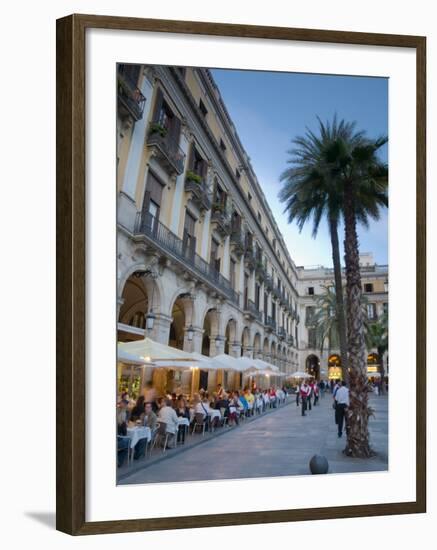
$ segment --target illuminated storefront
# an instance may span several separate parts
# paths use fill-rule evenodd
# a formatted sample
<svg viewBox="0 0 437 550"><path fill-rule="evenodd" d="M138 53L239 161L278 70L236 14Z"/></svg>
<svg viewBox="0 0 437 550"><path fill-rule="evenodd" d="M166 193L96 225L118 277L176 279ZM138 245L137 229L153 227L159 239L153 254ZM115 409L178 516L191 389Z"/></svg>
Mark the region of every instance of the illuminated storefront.
<svg viewBox="0 0 437 550"><path fill-rule="evenodd" d="M329 380L342 379L342 375L341 360L340 356L337 354L332 354L328 359L328 376Z"/></svg>
<svg viewBox="0 0 437 550"><path fill-rule="evenodd" d="M374 353L369 353L367 359L367 372L368 378L376 378L380 377L380 370L379 359L378 354Z"/></svg>

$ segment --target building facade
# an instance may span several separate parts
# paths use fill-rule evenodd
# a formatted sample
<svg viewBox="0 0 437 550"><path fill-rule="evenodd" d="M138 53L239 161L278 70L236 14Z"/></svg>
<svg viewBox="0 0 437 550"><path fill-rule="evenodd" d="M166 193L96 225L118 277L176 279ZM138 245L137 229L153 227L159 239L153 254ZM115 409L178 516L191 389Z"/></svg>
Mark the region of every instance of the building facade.
<svg viewBox="0 0 437 550"><path fill-rule="evenodd" d="M119 65L117 71L118 100L117 119L117 244L118 339L124 341L149 336L157 341L188 351L196 351L211 356L223 353L261 358L278 366L282 372L289 374L305 366L308 344L308 331L303 321L308 301L303 289L308 271L296 268L280 233L263 192L210 72L205 69L131 65ZM232 386L242 384L243 380L230 379L226 372L198 372L195 386L213 388L219 382ZM156 379L165 375L155 373L154 384L187 388L190 374L169 373L175 380Z"/></svg>

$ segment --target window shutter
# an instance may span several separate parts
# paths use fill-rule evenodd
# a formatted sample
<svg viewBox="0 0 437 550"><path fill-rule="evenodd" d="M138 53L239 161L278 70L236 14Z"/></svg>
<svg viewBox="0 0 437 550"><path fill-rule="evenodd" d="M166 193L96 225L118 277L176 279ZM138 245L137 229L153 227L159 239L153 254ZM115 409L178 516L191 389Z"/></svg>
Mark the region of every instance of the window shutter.
<svg viewBox="0 0 437 550"><path fill-rule="evenodd" d="M197 240L196 237L193 236L191 239L191 255L194 256L196 249L196 244Z"/></svg>
<svg viewBox="0 0 437 550"><path fill-rule="evenodd" d="M202 160L202 173L201 175L204 182L205 184L207 180L207 178L208 164L206 160Z"/></svg>
<svg viewBox="0 0 437 550"><path fill-rule="evenodd" d="M144 194L144 196L142 208L142 213L143 215L148 212L149 208L149 205L151 197L150 191L146 190Z"/></svg>
<svg viewBox="0 0 437 550"><path fill-rule="evenodd" d="M193 170L194 162L194 143L191 143L188 150L187 169L192 171Z"/></svg>
<svg viewBox="0 0 437 550"><path fill-rule="evenodd" d="M156 92L155 105L154 107L153 122L158 122L160 112L162 108L163 100L163 94L162 89L158 87Z"/></svg>
<svg viewBox="0 0 437 550"><path fill-rule="evenodd" d="M172 143L175 147L179 146L179 140L181 128L181 122L179 118L175 116L173 116L172 121L172 123L170 131L170 139Z"/></svg>

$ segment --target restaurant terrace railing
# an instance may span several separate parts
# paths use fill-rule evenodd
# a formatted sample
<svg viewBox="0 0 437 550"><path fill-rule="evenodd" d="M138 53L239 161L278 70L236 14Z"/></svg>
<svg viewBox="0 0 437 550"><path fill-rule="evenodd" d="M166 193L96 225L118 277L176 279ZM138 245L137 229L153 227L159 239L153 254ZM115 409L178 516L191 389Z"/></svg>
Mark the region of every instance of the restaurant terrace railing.
<svg viewBox="0 0 437 550"><path fill-rule="evenodd" d="M146 143L148 147L152 147L156 149L159 158L170 171L181 175L184 169L185 154L180 147L176 139L171 138L169 134L163 132L156 128L156 124L152 123L150 126Z"/></svg>
<svg viewBox="0 0 437 550"><path fill-rule="evenodd" d="M230 281L214 268L214 266L206 261L187 245L186 243L150 214L143 214L139 213L136 225L135 234L144 236L151 245L156 247L163 252L177 260L196 275L201 278L208 284L237 305L239 304L239 295L232 287Z"/></svg>

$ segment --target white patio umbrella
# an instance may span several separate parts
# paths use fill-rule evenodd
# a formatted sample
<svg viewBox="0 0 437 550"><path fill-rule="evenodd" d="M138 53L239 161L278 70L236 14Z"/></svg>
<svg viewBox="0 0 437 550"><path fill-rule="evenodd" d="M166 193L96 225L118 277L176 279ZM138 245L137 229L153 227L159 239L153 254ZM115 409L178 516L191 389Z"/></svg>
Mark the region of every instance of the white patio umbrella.
<svg viewBox="0 0 437 550"><path fill-rule="evenodd" d="M119 348L117 351L117 360L128 365L142 365L146 364L146 361L142 358L136 355L127 352L122 349Z"/></svg>
<svg viewBox="0 0 437 550"><path fill-rule="evenodd" d="M200 366L201 360L194 358L191 353L156 342L149 338L144 338L146 339L131 342L121 343L118 344L118 350L138 356L144 360L147 366L179 368L183 369Z"/></svg>
<svg viewBox="0 0 437 550"><path fill-rule="evenodd" d="M213 357L214 361L220 364L220 368L224 370L234 370L240 372L245 369L243 369L239 359L238 359L227 354L221 354Z"/></svg>
<svg viewBox="0 0 437 550"><path fill-rule="evenodd" d="M312 377L307 373L302 371L297 371L293 373L292 373L290 377L291 378L308 378Z"/></svg>
<svg viewBox="0 0 437 550"><path fill-rule="evenodd" d="M261 369L266 370L264 369L269 369L276 372L279 372L279 368L278 367L267 362L263 360L259 359L255 359L254 362L259 368L261 371Z"/></svg>
<svg viewBox="0 0 437 550"><path fill-rule="evenodd" d="M194 360L198 362L197 366L203 370L219 370L223 368L220 363L216 359L216 357L209 357L204 355L197 352L192 352L191 355Z"/></svg>
<svg viewBox="0 0 437 550"><path fill-rule="evenodd" d="M243 356L239 358L238 357L237 362L239 363L241 371L257 371L261 369L256 365L256 360L248 358L248 357Z"/></svg>

